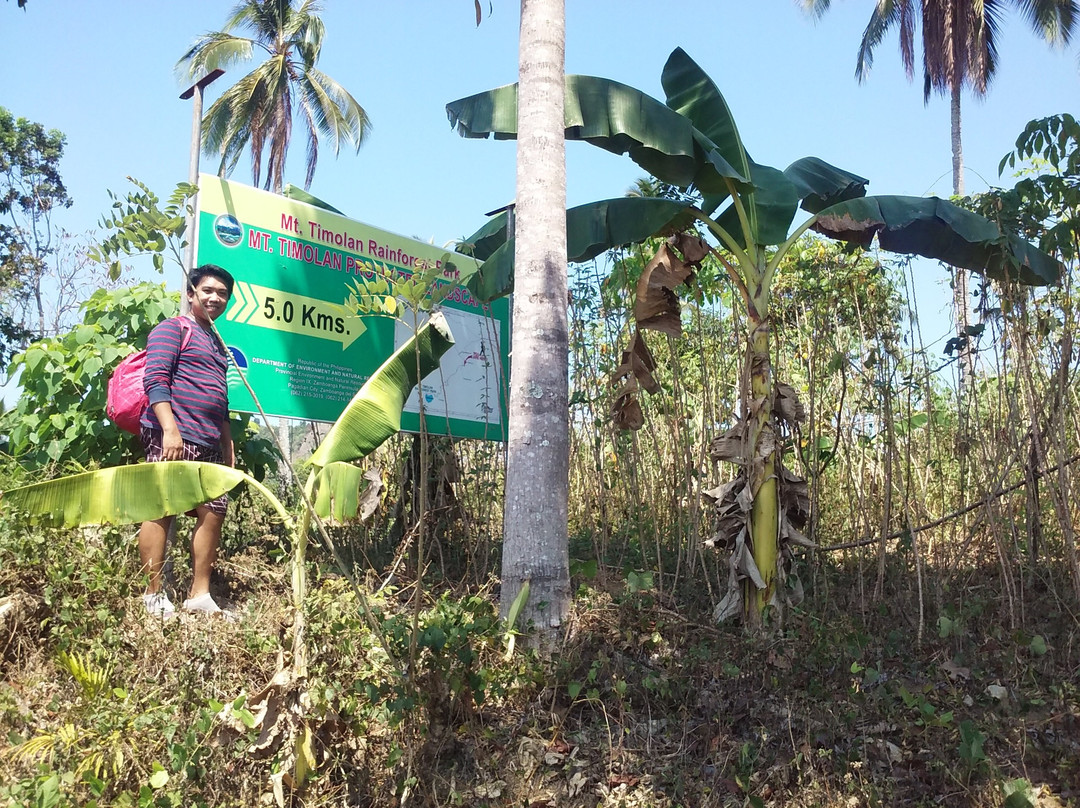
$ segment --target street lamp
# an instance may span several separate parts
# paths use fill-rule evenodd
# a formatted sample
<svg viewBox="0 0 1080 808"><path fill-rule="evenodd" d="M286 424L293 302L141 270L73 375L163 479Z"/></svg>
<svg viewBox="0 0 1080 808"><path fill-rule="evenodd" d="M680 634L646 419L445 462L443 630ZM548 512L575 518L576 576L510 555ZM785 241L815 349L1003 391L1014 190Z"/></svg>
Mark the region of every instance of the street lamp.
<svg viewBox="0 0 1080 808"><path fill-rule="evenodd" d="M194 98L189 168L189 183L197 186L199 171L199 160L201 149L201 125L203 110L203 90L211 83L224 74L224 69L214 69L178 96L183 100ZM194 263L199 207L199 198L197 193L189 207L185 230L187 236L182 271L180 305L182 314L186 314L189 309L186 292L189 274L194 268Z"/></svg>

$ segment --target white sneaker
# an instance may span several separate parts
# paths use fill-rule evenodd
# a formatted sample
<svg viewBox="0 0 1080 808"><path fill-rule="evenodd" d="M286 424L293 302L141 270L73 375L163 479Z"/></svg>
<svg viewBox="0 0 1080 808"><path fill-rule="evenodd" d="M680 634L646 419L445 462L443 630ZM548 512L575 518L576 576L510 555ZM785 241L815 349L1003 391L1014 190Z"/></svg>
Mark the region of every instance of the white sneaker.
<svg viewBox="0 0 1080 808"><path fill-rule="evenodd" d="M216 602L208 592L194 598L190 598L184 601L183 608L186 612L193 613L200 613L218 617L230 622L235 622L237 619L237 614L233 611L222 609Z"/></svg>
<svg viewBox="0 0 1080 808"><path fill-rule="evenodd" d="M183 604L183 610L190 612L198 612L214 614L222 611L208 591L194 598L186 599Z"/></svg>
<svg viewBox="0 0 1080 808"><path fill-rule="evenodd" d="M175 616L175 607L163 590L155 593L147 593L143 595L143 600L147 613L154 618L162 620L169 620Z"/></svg>

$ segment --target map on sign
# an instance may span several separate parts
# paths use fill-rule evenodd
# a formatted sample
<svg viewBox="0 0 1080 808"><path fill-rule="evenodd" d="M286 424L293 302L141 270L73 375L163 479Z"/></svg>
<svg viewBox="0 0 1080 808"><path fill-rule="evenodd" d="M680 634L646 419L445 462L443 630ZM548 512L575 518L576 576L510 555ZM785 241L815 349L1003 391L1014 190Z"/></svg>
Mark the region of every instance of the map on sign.
<svg viewBox="0 0 1080 808"><path fill-rule="evenodd" d="M236 279L233 297L224 316L217 323L236 365L244 372L266 414L320 421L334 421L366 380L413 333L401 320L411 320L411 312L399 305L396 317L358 313L349 298L371 285L372 294L394 294L393 285L421 269L435 267L445 296L441 305L456 342L437 370L423 380L424 414L431 433L503 440L507 400L502 386L508 366L509 304L505 299L482 305L458 282L476 267L469 258L355 222L333 212L208 175L200 175L198 263L215 263L230 271ZM231 409L252 413L258 408L232 366L228 378ZM415 391L402 417L403 430L419 430L420 393Z"/></svg>
<svg viewBox="0 0 1080 808"><path fill-rule="evenodd" d="M430 423L442 419L483 420L497 429L501 424L500 401L503 380L500 371L498 334L490 325L489 318L454 310L445 310L445 314L456 342L443 357L438 371L429 375L406 401L404 412L418 413L421 388L424 396L424 409ZM411 335L411 329L398 321L395 344L403 344Z"/></svg>

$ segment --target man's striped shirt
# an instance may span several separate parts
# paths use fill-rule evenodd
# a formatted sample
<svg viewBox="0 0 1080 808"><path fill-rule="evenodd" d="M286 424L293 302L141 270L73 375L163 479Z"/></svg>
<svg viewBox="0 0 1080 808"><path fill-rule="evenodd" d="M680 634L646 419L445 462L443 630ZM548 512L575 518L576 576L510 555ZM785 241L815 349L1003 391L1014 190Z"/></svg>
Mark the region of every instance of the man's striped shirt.
<svg viewBox="0 0 1080 808"><path fill-rule="evenodd" d="M144 386L150 404L142 416L141 425L156 429L162 429L151 407L156 403L169 401L183 441L206 446L220 445L223 426L228 414L226 375L228 363L223 347L215 337L190 318L188 323L191 333L186 346L180 351L185 330L176 317L160 322L152 331L148 339Z"/></svg>

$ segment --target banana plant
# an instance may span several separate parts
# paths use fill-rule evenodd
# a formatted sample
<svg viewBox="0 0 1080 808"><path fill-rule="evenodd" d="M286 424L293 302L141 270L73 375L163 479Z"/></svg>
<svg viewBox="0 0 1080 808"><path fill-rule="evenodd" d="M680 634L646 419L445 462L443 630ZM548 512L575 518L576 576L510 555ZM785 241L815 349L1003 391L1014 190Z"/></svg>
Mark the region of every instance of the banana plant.
<svg viewBox="0 0 1080 808"><path fill-rule="evenodd" d="M778 396L771 366L769 306L772 282L785 255L808 229L845 242L866 246L876 240L883 249L941 260L999 280L1041 285L1055 283L1063 269L1057 261L992 222L942 199L895 196L865 196L868 180L811 156L796 161L782 171L751 159L726 102L713 80L680 48L668 58L661 77L665 103L618 82L590 76L566 76L565 135L629 157L658 180L691 192L698 202L647 198L608 200L568 210L568 261L583 261L608 249L687 229L690 221L712 241L683 238L672 244L686 247L681 259L671 254L656 257L669 277L685 278L706 253L723 264L745 307L749 321L740 428L726 443L739 445L725 457L741 463L748 489L739 529L726 538L733 548L731 581L742 580L741 594L718 606L719 616L741 611L750 624L760 625L767 605L782 605L778 584L783 582L782 542L806 542L780 510L785 473L779 464L776 420L790 403L788 394ZM464 137L507 139L516 137L517 85L509 85L451 102L446 108L452 125ZM512 245L508 244L505 219L497 219L466 240L464 249L485 263L466 284L482 302L506 293L512 288ZM800 206L810 216L792 228ZM638 307L647 289L638 285Z"/></svg>

